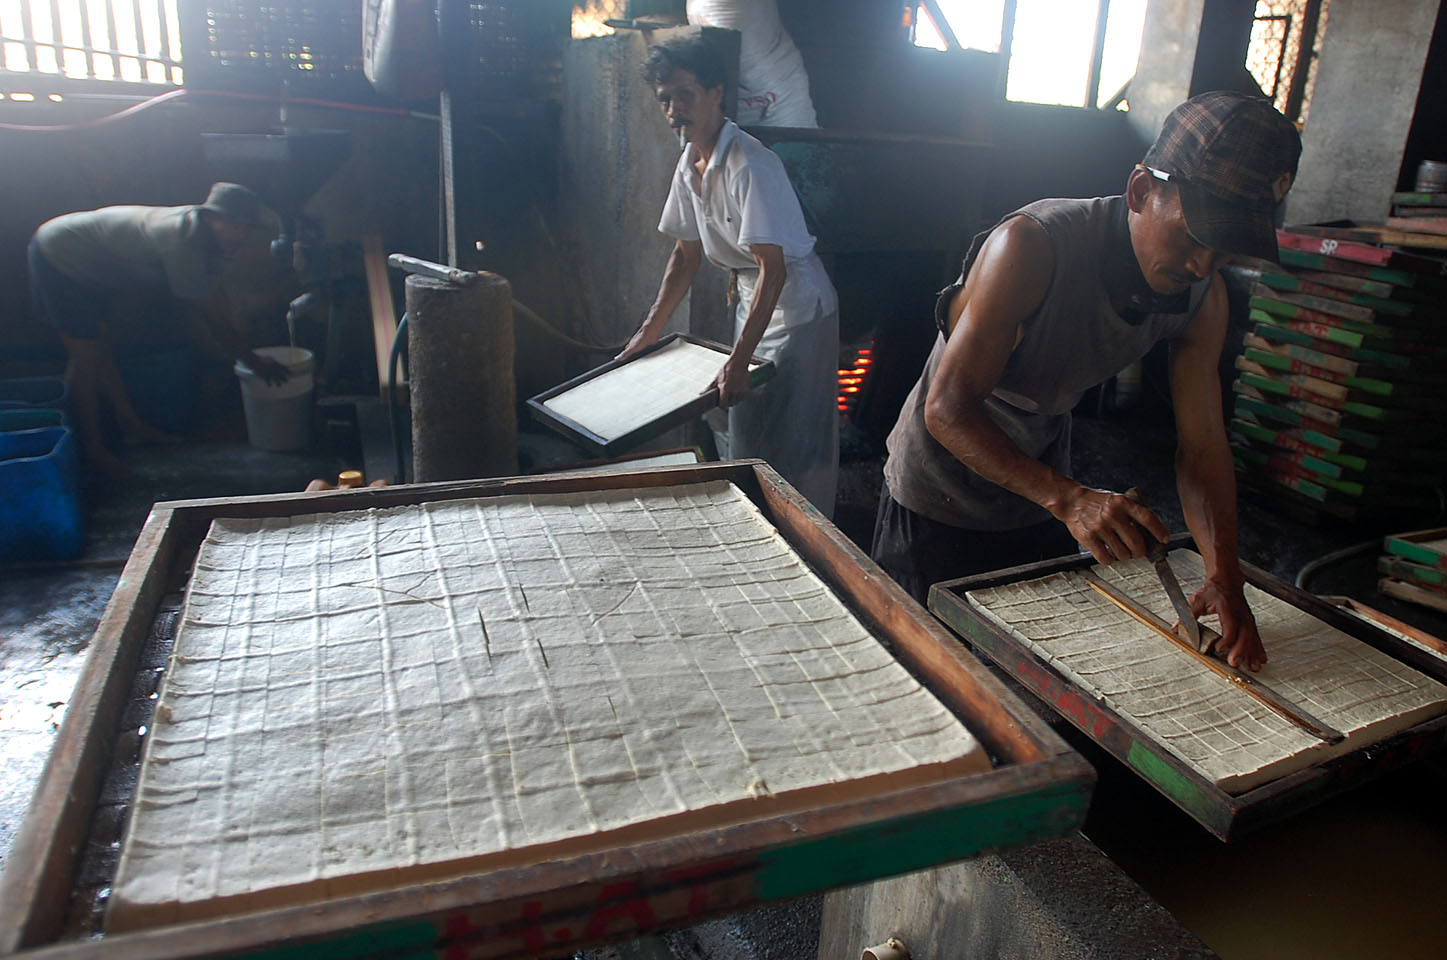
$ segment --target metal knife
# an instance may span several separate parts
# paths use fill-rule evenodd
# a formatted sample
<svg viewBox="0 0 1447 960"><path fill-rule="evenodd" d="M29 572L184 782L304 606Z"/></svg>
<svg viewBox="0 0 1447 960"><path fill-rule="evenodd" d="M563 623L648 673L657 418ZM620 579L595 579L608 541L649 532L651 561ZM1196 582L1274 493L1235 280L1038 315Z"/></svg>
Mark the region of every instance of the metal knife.
<svg viewBox="0 0 1447 960"><path fill-rule="evenodd" d="M1203 630L1193 614L1189 603L1167 559L1168 544L1157 541L1147 530L1141 529L1149 548L1148 557L1178 617L1188 640L1198 652L1206 653L1219 636L1213 631ZM1143 503L1140 491L1132 487L1125 495L1139 503Z"/></svg>
<svg viewBox="0 0 1447 960"><path fill-rule="evenodd" d="M1215 638L1202 628L1197 620L1166 556L1168 548L1167 544L1158 544L1151 552L1149 556L1162 585L1179 619L1188 640L1197 651L1203 653L1207 653Z"/></svg>

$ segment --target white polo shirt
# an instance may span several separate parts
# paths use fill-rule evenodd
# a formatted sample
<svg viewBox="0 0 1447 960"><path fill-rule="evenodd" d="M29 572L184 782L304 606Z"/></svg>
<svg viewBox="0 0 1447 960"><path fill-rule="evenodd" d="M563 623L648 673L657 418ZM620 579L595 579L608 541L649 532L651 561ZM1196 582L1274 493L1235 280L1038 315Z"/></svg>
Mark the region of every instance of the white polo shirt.
<svg viewBox="0 0 1447 960"><path fill-rule="evenodd" d="M701 189L695 189L692 166L699 154L691 142L679 159L658 227L663 234L687 241L700 241L709 260L727 269L748 271L740 277L740 290L746 301L751 298L757 266L747 247L762 242L783 248L788 276L776 310L786 312L773 322L788 325L809 319L820 299L832 304L834 292L813 252L815 239L807 229L800 204L778 156L730 120L725 120L713 153L702 177Z"/></svg>

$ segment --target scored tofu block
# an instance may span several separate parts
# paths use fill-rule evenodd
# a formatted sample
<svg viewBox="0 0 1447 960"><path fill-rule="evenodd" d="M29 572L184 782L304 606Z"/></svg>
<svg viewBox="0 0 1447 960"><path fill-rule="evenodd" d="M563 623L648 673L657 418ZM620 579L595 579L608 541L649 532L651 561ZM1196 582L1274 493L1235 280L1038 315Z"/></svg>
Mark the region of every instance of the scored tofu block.
<svg viewBox="0 0 1447 960"><path fill-rule="evenodd" d="M988 757L963 724L889 655L735 485L717 481L675 487L509 496L286 518L216 520L200 549L156 713L106 920L112 932L529 863L988 770Z"/></svg>
<svg viewBox="0 0 1447 960"><path fill-rule="evenodd" d="M1079 571L1064 571L1043 578L967 592L969 604L1224 791L1235 794L1359 748L1447 712L1447 687L1284 601L1247 584L1245 590L1269 658L1255 678L1347 737L1331 745L1308 733L1131 616L1090 587ZM1150 562L1139 559L1091 569L1170 625L1177 619ZM1202 559L1192 550L1175 550L1168 559L1188 595L1204 578Z"/></svg>

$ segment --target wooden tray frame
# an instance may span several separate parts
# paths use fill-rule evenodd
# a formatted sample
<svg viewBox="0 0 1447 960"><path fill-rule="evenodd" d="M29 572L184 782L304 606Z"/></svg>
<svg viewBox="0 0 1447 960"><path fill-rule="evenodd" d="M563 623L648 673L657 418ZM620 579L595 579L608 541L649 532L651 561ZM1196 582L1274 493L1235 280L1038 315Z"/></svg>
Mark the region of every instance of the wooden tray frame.
<svg viewBox="0 0 1447 960"><path fill-rule="evenodd" d="M578 376L528 399L527 406L533 418L600 457L611 458L620 455L676 426L687 422L718 406L717 393L705 393L691 401L619 437L609 440L545 406L545 402L624 364L663 348L677 339L721 351L726 357L730 349L727 345L683 333L674 333L664 337L638 354L625 360L611 360ZM761 365L750 371L750 387L754 388L771 379L776 371L772 361L753 356L750 361Z"/></svg>
<svg viewBox="0 0 1447 960"><path fill-rule="evenodd" d="M977 613L964 596L966 592L1093 566L1094 558L1084 554L1035 563L931 585L928 608L957 634L967 640L1097 744L1117 758L1223 842L1229 842L1258 827L1292 815L1374 777L1447 747L1447 716L1433 718L1376 743L1234 795L1197 773L1129 720L1081 688L1005 630ZM1248 582L1440 681L1447 682L1447 663L1256 567L1242 563ZM1171 547L1196 549L1189 535L1172 538Z"/></svg>
<svg viewBox="0 0 1447 960"><path fill-rule="evenodd" d="M335 958L386 955L497 958L566 954L575 949L770 901L866 881L1072 831L1082 822L1096 778L1093 769L767 464L756 460L656 468L638 472L435 483L317 493L171 502L154 505L101 620L60 731L0 881L0 955L36 948L25 956L56 958L181 958L255 954ZM144 646L164 596L184 585L200 542L214 517L292 516L462 498L697 483L733 480L876 635L889 640L897 658L968 725L996 761L994 770L937 783L617 848L447 881L409 885L358 896L84 940L57 941L88 835L98 819L98 801Z"/></svg>
<svg viewBox="0 0 1447 960"><path fill-rule="evenodd" d="M1442 570L1447 570L1447 554L1420 546L1422 543L1447 537L1447 527L1434 528L1388 535L1384 540L1384 548L1388 553L1406 560Z"/></svg>

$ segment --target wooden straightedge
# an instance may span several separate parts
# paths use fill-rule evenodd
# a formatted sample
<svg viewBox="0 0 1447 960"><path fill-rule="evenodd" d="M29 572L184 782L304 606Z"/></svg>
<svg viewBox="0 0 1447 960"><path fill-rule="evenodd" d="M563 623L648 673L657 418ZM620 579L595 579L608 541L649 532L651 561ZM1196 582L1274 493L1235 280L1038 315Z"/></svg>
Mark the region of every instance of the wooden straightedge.
<svg viewBox="0 0 1447 960"><path fill-rule="evenodd" d="M1258 826L1290 815L1372 777L1447 746L1447 715L1427 720L1389 738L1232 795L1192 768L1107 703L1097 700L1059 669L974 608L965 595L969 591L1026 581L1064 571L1089 567L1095 562L1089 555L1057 559L933 585L929 600L930 609L955 631L1055 709L1059 713L1221 839L1229 841ZM1247 581L1338 629L1440 681L1447 678L1447 663L1418 647L1364 623L1349 614L1246 564ZM1189 538L1176 538L1173 546L1191 546Z"/></svg>
<svg viewBox="0 0 1447 960"><path fill-rule="evenodd" d="M728 346L677 332L624 361L613 360L527 400L532 417L598 456L613 457L719 406L717 392L707 388L729 355ZM753 357L750 367L750 387L756 387L772 378L776 370L772 362Z"/></svg>
<svg viewBox="0 0 1447 960"><path fill-rule="evenodd" d="M380 952L488 957L550 955L764 902L915 869L1075 829L1084 815L1094 777L1089 767L773 471L758 461L661 469L641 473L525 478L162 504L152 511L101 625L49 763L0 881L0 954L47 945L46 956L198 957L283 948L319 955L348 956ZM819 803L815 808L716 827L694 827L675 835L452 879L406 885L371 893L93 939L84 927L65 929L66 915L76 892L106 886L107 877L91 872L92 854L117 836L131 787L136 724L145 723L151 683L197 547L212 519L292 516L466 498L701 483L720 479L735 482L798 553L875 635L888 640L896 657L968 726L997 760L996 769L930 786L887 790L871 798Z"/></svg>

